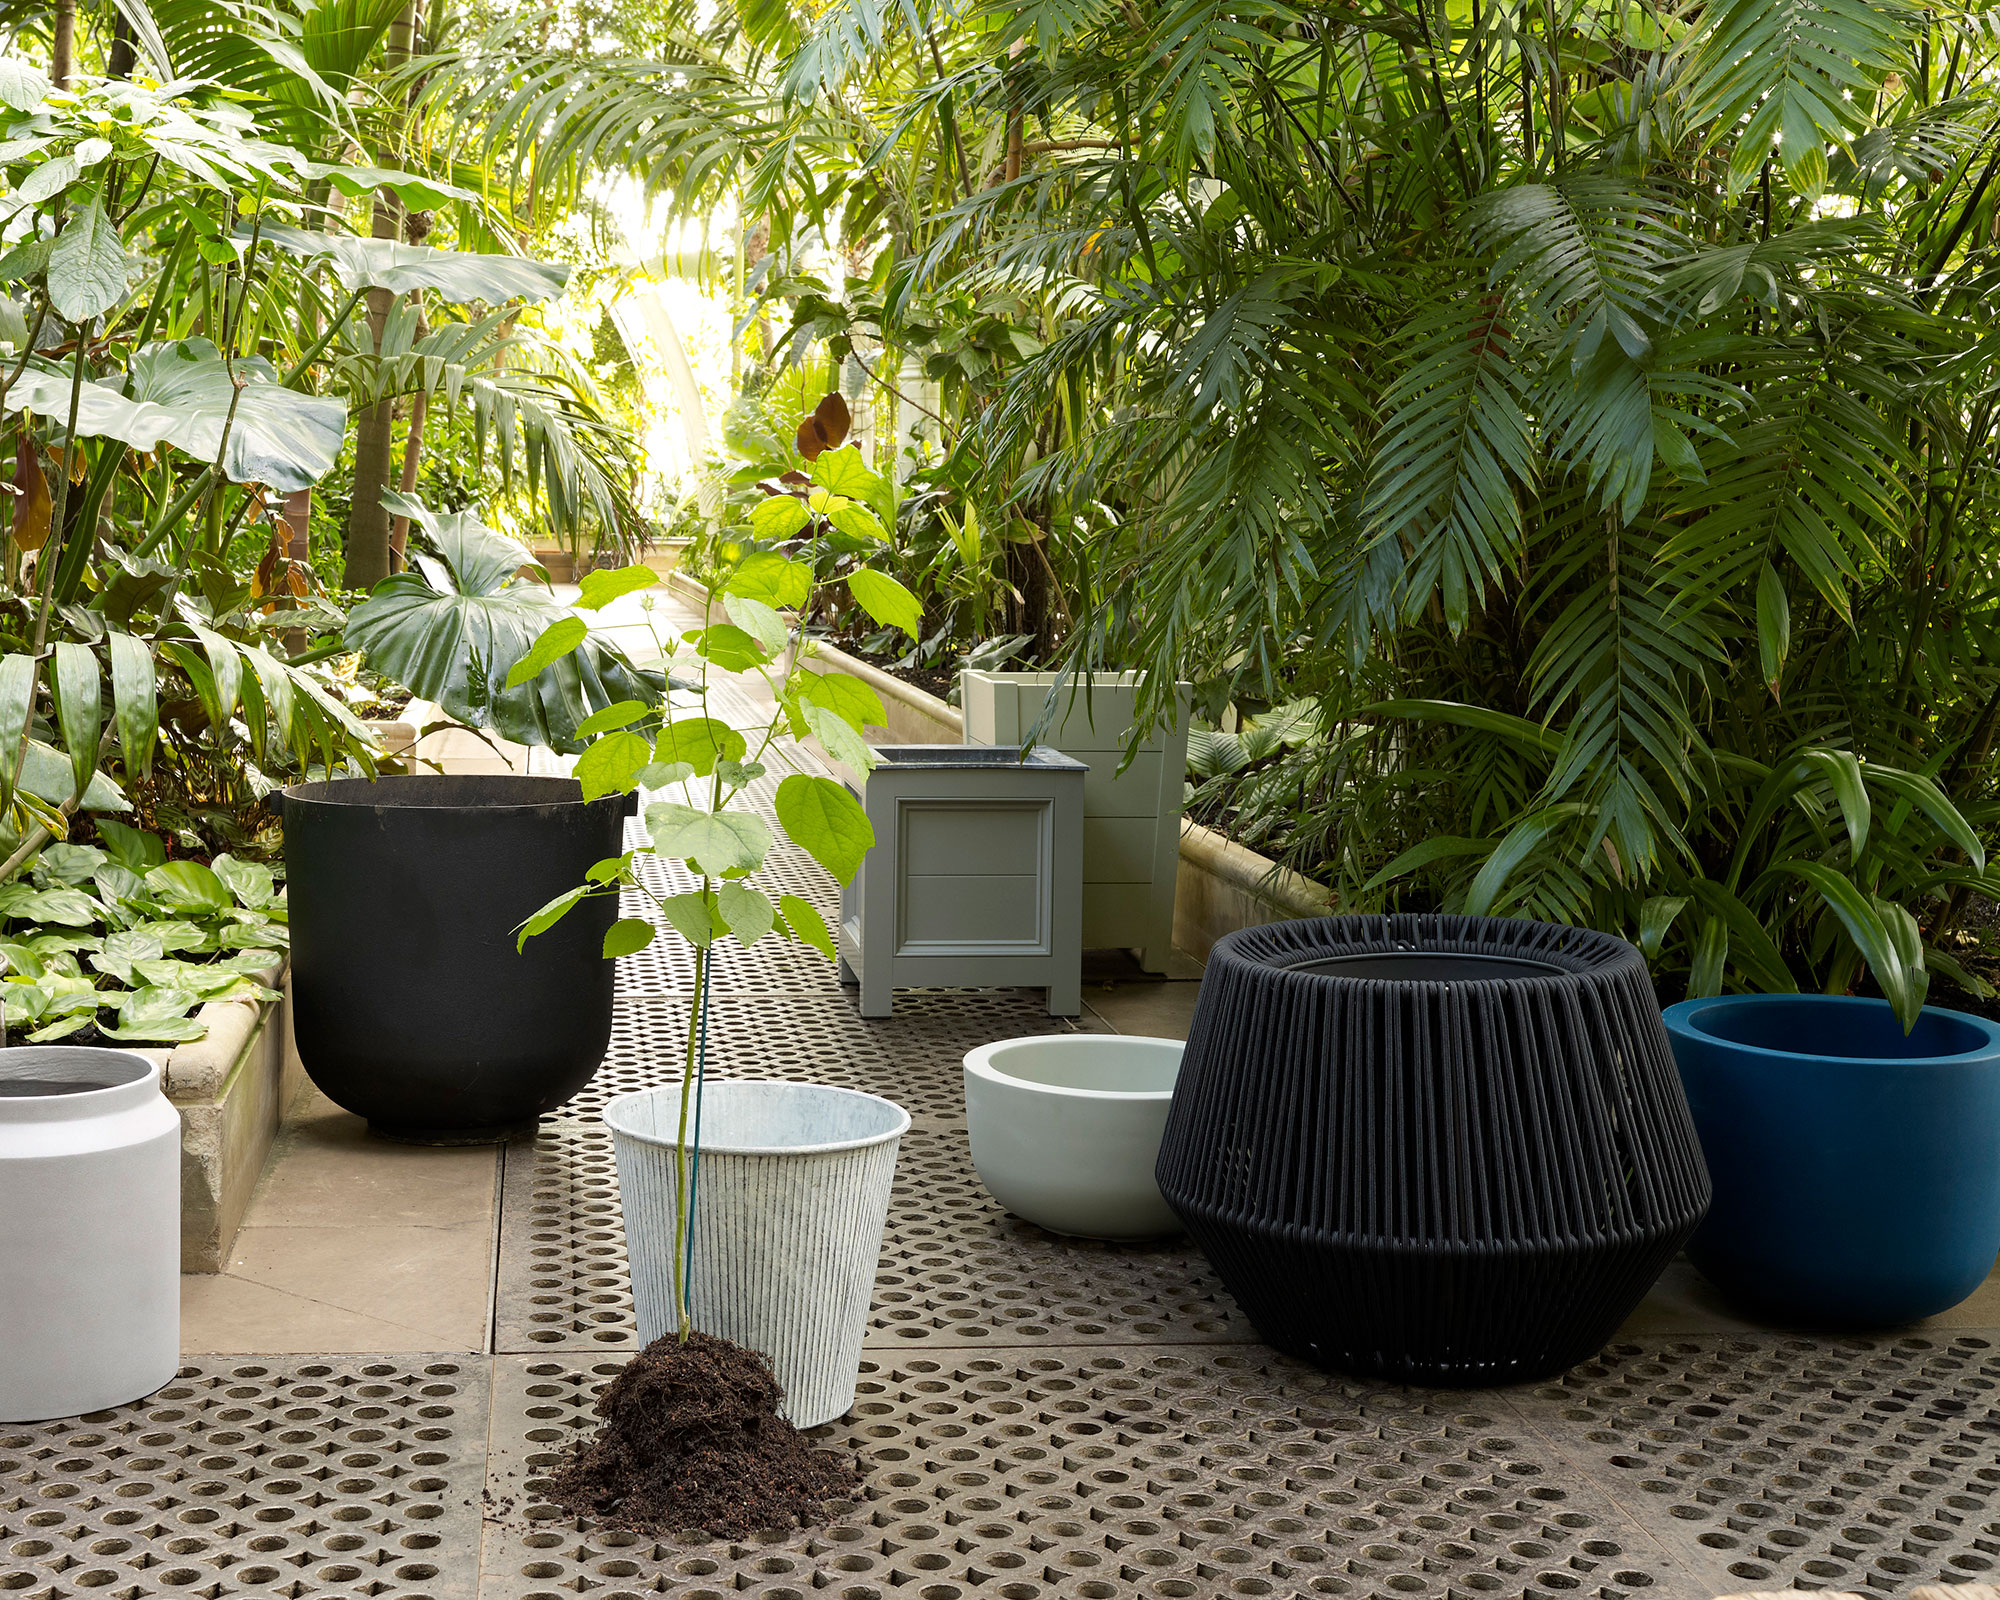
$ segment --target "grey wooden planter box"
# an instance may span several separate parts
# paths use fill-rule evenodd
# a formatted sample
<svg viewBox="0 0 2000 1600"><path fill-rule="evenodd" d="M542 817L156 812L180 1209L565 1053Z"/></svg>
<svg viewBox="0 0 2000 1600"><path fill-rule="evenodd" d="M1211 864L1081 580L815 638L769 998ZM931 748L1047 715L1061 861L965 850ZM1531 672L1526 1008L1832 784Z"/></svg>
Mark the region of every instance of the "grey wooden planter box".
<svg viewBox="0 0 2000 1600"><path fill-rule="evenodd" d="M1144 970L1164 973L1172 943L1189 707L1188 686L1178 684L1176 720L1140 744L1129 766L1120 772L1143 674L1116 673L1062 682L1053 718L1035 738L1088 764L1084 793L1083 947L1135 949ZM1020 747L1042 716L1056 673L994 672L966 669L960 674L965 743Z"/></svg>
<svg viewBox="0 0 2000 1600"><path fill-rule="evenodd" d="M842 980L860 983L860 1013L867 1018L892 1015L894 988L923 986L1045 987L1050 1015L1077 1016L1081 1008L1080 898L1086 764L1042 746L1022 759L1017 748L952 745L880 746L880 763L867 775L859 793L875 832L875 843L843 896L839 945Z"/></svg>

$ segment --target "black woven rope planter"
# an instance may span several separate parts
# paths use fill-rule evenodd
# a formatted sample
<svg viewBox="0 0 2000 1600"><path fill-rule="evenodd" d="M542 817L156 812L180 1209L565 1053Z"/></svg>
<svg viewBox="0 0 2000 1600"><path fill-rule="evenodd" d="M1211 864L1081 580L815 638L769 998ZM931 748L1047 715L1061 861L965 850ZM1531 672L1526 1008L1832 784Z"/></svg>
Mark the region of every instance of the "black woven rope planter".
<svg viewBox="0 0 2000 1600"><path fill-rule="evenodd" d="M1643 959L1628 943L1593 931L1506 919L1408 915L1328 918L1240 930L1219 941L1209 959L1158 1163L1160 1188L1268 1343L1318 1365L1448 1386L1506 1383L1557 1373L1601 1349L1701 1219L1710 1199L1709 1182Z"/></svg>

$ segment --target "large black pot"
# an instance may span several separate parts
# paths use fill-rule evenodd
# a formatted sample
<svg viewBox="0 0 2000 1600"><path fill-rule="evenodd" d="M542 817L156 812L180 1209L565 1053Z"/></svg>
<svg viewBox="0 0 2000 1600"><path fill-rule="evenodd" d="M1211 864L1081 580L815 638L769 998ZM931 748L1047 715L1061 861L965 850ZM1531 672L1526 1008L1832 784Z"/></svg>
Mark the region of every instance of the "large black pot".
<svg viewBox="0 0 2000 1600"><path fill-rule="evenodd" d="M603 938L617 912L615 897L591 898L517 954L514 929L547 901L582 882L591 864L622 852L623 796L583 802L580 784L566 778L466 775L346 779L292 786L283 795L295 1030L301 1062L317 1087L384 1136L439 1143L496 1141L564 1102L591 1078L607 1050L612 1024L614 963L601 957Z"/></svg>
<svg viewBox="0 0 2000 1600"><path fill-rule="evenodd" d="M1403 915L1317 919L1237 931L1218 942L1207 965L1158 1161L1159 1187L1265 1339L1317 1364L1410 1381L1454 1385L1520 1382L1559 1371L1599 1350L1703 1217L1711 1191L1643 957L1625 941L1586 930L1506 919Z"/></svg>

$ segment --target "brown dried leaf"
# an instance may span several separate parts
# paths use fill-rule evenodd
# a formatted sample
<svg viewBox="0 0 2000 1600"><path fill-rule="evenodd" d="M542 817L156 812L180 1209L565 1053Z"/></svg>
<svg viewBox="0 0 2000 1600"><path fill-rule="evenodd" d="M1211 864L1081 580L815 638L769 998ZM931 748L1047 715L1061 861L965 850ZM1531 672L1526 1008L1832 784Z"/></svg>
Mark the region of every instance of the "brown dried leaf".
<svg viewBox="0 0 2000 1600"><path fill-rule="evenodd" d="M17 440L17 455L13 485L16 493L13 521L13 539L18 548L25 552L40 550L47 541L51 527L52 501L49 486L41 464L39 451L24 430Z"/></svg>
<svg viewBox="0 0 2000 1600"><path fill-rule="evenodd" d="M813 419L825 441L825 448L836 448L845 441L851 428L851 415L846 402L838 390L827 394L818 404L813 414Z"/></svg>
<svg viewBox="0 0 2000 1600"><path fill-rule="evenodd" d="M796 447L801 455L809 461L815 460L827 446L825 435L814 417L808 417L799 426L795 439Z"/></svg>
<svg viewBox="0 0 2000 1600"><path fill-rule="evenodd" d="M280 539L274 536L253 574L251 585L252 598L258 598L272 593L277 585L277 565L281 557Z"/></svg>

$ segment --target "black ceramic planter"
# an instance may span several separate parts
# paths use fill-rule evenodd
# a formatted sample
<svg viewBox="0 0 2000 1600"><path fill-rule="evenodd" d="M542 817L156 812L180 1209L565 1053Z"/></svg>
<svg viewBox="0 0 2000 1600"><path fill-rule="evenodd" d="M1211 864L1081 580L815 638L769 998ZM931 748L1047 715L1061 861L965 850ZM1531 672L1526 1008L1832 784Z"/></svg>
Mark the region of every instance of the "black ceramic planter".
<svg viewBox="0 0 2000 1600"><path fill-rule="evenodd" d="M1157 1167L1161 1190L1269 1343L1319 1365L1430 1384L1475 1385L1521 1381L1559 1372L1601 1349L1696 1226L1709 1203L1709 1182L1643 958L1626 942L1585 930L1506 919L1400 916L1325 918L1236 931L1216 944L1205 973Z"/></svg>
<svg viewBox="0 0 2000 1600"><path fill-rule="evenodd" d="M567 778L466 775L347 779L293 786L283 794L295 1030L301 1063L320 1090L388 1137L443 1143L496 1141L561 1104L587 1082L602 1061L612 1030L614 964L601 956L603 937L617 913L615 897L591 898L517 954L513 929L544 904L579 883L591 864L622 851L623 796L583 802L579 783Z"/></svg>

